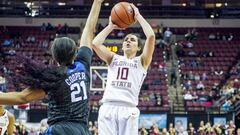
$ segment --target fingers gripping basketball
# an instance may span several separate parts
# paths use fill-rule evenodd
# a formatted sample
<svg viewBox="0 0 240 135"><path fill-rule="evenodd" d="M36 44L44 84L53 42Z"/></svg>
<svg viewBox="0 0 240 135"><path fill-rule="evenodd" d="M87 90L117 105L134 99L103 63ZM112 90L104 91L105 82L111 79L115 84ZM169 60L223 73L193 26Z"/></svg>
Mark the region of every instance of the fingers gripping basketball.
<svg viewBox="0 0 240 135"><path fill-rule="evenodd" d="M125 2L121 2L117 3L112 9L111 14L111 21L119 27L122 28L126 28L128 27L135 22L134 15L134 11L130 4L131 3Z"/></svg>

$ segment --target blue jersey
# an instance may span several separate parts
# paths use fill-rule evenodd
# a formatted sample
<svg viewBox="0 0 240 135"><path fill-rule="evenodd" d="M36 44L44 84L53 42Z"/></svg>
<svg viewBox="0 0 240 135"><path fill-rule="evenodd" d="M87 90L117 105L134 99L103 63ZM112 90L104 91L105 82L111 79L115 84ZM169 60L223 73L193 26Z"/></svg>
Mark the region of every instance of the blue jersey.
<svg viewBox="0 0 240 135"><path fill-rule="evenodd" d="M61 79L60 79L56 83L55 88L47 90L45 90L48 95L49 100L48 115L49 118L48 121L49 126L58 122L67 121L82 123L87 124L88 120L89 111L88 98L89 100L90 78L90 68L92 55L92 51L87 47L81 47L76 58L75 63L67 67L61 67L61 66L57 68L57 74L58 72Z"/></svg>

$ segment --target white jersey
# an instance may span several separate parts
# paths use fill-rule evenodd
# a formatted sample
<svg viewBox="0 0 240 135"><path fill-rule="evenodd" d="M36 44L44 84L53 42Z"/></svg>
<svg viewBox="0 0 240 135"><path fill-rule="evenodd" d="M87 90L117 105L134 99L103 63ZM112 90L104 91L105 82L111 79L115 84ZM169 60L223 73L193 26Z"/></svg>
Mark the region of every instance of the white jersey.
<svg viewBox="0 0 240 135"><path fill-rule="evenodd" d="M9 119L7 113L8 113L5 109L5 111L4 115L0 116L0 135L4 135L4 134L6 131L9 124Z"/></svg>
<svg viewBox="0 0 240 135"><path fill-rule="evenodd" d="M118 102L129 103L132 105L137 106L138 104L138 98L141 87L144 80L146 76L147 72L143 67L141 61L140 57L134 57L136 58L129 59L124 56L122 56L115 54L112 60L112 61L108 67L107 85L103 96L102 102L109 102L114 101Z"/></svg>

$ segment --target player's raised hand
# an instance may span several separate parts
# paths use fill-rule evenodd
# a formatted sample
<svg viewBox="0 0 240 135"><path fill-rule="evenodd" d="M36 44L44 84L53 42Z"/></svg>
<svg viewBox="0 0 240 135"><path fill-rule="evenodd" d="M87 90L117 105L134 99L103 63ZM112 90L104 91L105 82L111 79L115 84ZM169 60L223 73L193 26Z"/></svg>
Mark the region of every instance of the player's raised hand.
<svg viewBox="0 0 240 135"><path fill-rule="evenodd" d="M121 28L119 27L111 21L111 16L109 16L109 22L108 26L113 29L121 30L125 30L125 28Z"/></svg>
<svg viewBox="0 0 240 135"><path fill-rule="evenodd" d="M131 4L132 9L133 8L135 16L134 15L135 19L136 20L138 19L136 18L140 15L141 15L138 8L132 3Z"/></svg>

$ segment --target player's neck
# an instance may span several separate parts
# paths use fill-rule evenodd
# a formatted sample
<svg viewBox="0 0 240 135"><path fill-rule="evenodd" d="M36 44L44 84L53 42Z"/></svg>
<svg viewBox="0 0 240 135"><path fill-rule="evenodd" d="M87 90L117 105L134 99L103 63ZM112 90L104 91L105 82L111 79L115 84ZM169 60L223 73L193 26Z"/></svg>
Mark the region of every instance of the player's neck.
<svg viewBox="0 0 240 135"><path fill-rule="evenodd" d="M137 55L133 53L132 54L128 53L124 53L124 56L128 58L129 59L131 59L135 57Z"/></svg>

